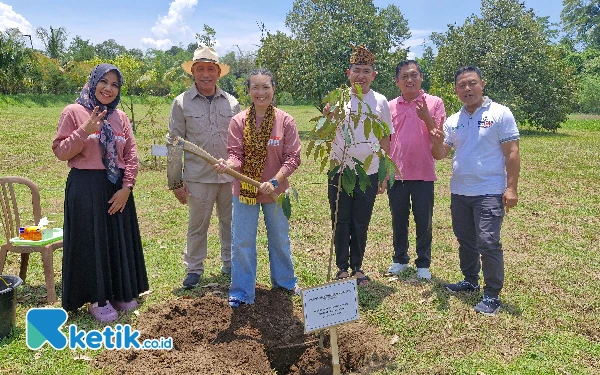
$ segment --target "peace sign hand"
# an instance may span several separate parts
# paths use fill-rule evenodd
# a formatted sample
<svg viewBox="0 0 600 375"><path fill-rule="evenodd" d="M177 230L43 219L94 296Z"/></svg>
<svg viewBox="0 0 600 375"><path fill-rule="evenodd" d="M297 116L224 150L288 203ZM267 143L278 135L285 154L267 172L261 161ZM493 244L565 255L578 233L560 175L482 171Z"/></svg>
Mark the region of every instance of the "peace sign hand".
<svg viewBox="0 0 600 375"><path fill-rule="evenodd" d="M437 127L437 125L431 114L427 105L426 98L424 94L421 103L417 100L415 101L416 107L416 111L417 115L425 124L430 132Z"/></svg>
<svg viewBox="0 0 600 375"><path fill-rule="evenodd" d="M423 95L423 99L420 103L417 99L415 102L416 106L416 111L419 118L424 121L429 118L431 117L431 115L428 108L426 100L425 95Z"/></svg>
<svg viewBox="0 0 600 375"><path fill-rule="evenodd" d="M82 128L89 134L93 134L95 132L100 131L103 122L102 120L107 113L107 109L98 114L99 107L97 105L93 111L89 119L80 126Z"/></svg>

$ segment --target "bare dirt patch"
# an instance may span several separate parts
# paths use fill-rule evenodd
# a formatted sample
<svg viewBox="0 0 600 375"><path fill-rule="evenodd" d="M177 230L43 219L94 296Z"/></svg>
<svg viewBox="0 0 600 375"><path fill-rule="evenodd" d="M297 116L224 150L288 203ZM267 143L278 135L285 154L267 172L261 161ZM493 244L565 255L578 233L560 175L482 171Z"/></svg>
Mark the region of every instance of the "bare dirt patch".
<svg viewBox="0 0 600 375"><path fill-rule="evenodd" d="M282 374L303 375L332 373L329 337L325 339L325 349L320 351L317 334L305 335L301 312L295 309L289 294L282 290L270 290L258 286L255 305L243 305L237 309L231 309L225 299L226 293L222 290L209 290L197 298L178 298L163 304L150 307L148 311L140 314L136 328L141 331L141 338L173 337L173 349L169 351L144 351L140 350L118 351L106 350L95 359L94 366L108 370L116 374L187 374L192 373L217 375L228 374ZM341 373L359 372L368 373L393 361L394 353L387 339L372 327L358 321L338 327Z"/></svg>

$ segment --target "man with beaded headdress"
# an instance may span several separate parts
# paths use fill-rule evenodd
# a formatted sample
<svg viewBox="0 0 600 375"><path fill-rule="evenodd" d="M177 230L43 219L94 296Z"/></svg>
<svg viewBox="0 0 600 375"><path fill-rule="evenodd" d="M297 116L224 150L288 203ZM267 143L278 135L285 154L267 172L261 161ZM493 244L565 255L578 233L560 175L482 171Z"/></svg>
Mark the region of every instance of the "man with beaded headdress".
<svg viewBox="0 0 600 375"><path fill-rule="evenodd" d="M328 195L332 216L332 223L335 219L335 211L337 206L337 218L335 238L336 264L338 268L337 276L338 280L352 275L357 277L358 285L366 285L370 280L361 269L366 245L368 228L376 196L385 190L385 184L380 186L378 180L379 159L374 151L379 143L384 152L389 153L390 143L390 135L378 140L372 132L366 138L364 134L364 115L352 133L352 141L351 145L346 145L342 128L338 127L336 137L332 146L331 159L337 160L341 164L340 172L346 167L354 168L354 159L364 162L371 154L373 158L366 172L371 183L365 191L361 190L358 178L352 196L341 189L338 204L338 181L341 173L336 173L328 185ZM371 84L376 77L375 64L375 55L368 50L364 45L352 46L353 51L350 57L350 66L346 71L351 87L351 99L347 104L345 110L347 121L351 121L349 115L357 112L360 100L356 94L359 86L362 93L362 100L379 119L391 125L391 117L387 99L382 95L371 89ZM361 105L363 111L368 111L367 106Z"/></svg>

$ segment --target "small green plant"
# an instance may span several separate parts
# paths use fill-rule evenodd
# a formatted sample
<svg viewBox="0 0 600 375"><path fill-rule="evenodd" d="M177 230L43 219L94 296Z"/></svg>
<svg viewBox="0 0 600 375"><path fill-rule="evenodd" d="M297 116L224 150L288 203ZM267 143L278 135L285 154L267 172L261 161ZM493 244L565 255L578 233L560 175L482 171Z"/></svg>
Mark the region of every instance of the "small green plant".
<svg viewBox="0 0 600 375"><path fill-rule="evenodd" d="M342 189L352 197L357 180L360 188L364 192L371 182L366 172L369 168L375 155L379 157L378 179L379 185L389 178L390 187L395 182L394 173L400 173L397 167L386 152L382 149L379 143L371 144L373 152L363 161L353 158L354 166L340 164L346 159L350 147L359 143L355 134L362 120L365 139L369 140L371 133L379 140L390 135L389 125L380 119L364 101L360 85L355 85L356 93L352 94L350 86L342 85L323 98L323 103L327 109L323 115L311 119L311 122L316 122L315 126L311 133L311 139L307 148L307 156L313 156L315 161L319 162L321 172L329 165L327 177L331 180L339 173L336 202L331 240L327 281L331 280L331 266L332 262L339 204L339 194ZM359 100L356 111L348 111L348 107L353 95ZM343 135L344 145L336 144L338 130ZM330 157L334 146L343 153L334 158Z"/></svg>

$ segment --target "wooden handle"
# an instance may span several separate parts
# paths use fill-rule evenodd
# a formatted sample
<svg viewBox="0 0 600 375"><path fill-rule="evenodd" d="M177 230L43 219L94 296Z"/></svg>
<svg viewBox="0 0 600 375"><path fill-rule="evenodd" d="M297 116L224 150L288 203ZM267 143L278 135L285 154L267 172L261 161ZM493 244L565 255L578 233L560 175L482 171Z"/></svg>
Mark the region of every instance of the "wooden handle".
<svg viewBox="0 0 600 375"><path fill-rule="evenodd" d="M212 165L217 164L218 160L211 155L200 147L184 139L179 137L174 137L173 144L183 143L183 150L189 152L199 157ZM232 169L228 168L223 172L239 180L247 183L258 188L260 187L261 183L250 178ZM279 196L273 192L269 194L273 202L277 203Z"/></svg>

